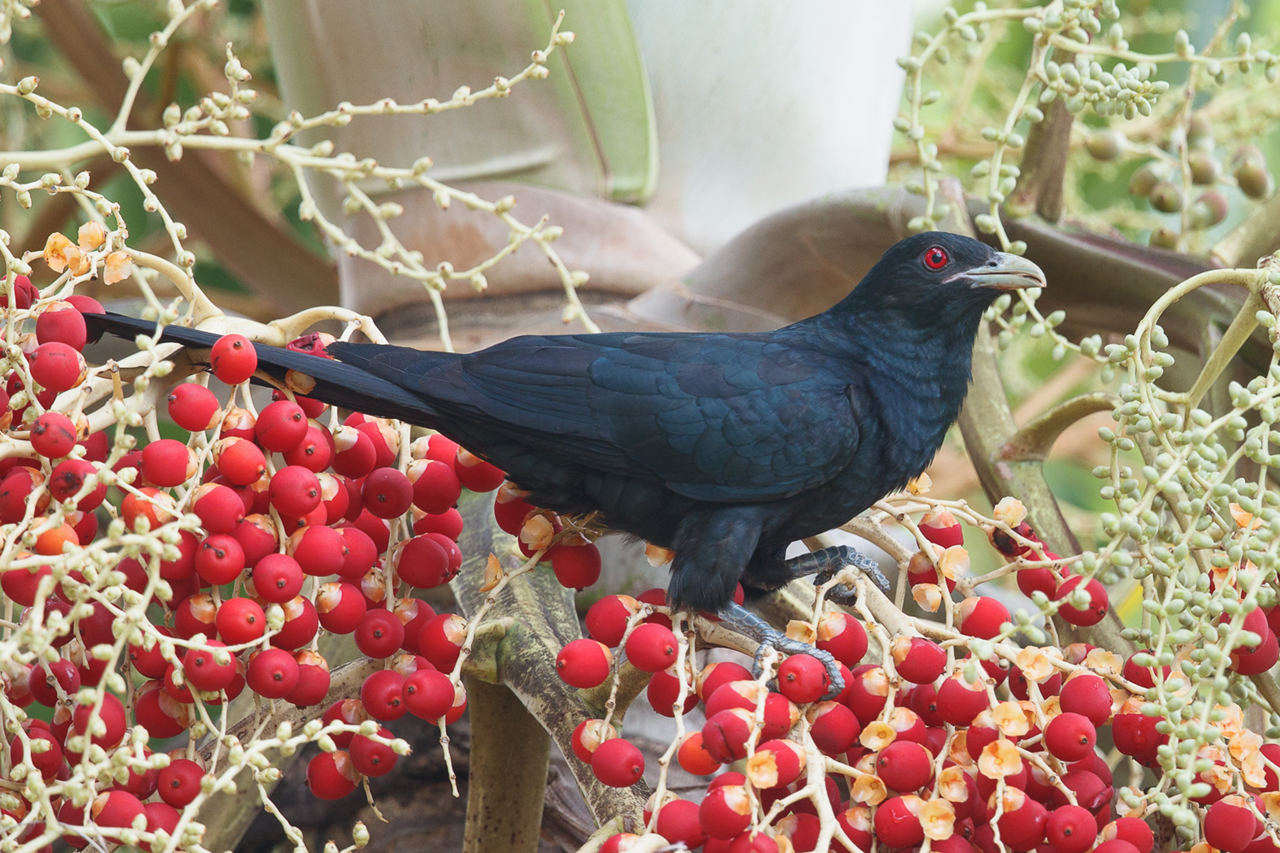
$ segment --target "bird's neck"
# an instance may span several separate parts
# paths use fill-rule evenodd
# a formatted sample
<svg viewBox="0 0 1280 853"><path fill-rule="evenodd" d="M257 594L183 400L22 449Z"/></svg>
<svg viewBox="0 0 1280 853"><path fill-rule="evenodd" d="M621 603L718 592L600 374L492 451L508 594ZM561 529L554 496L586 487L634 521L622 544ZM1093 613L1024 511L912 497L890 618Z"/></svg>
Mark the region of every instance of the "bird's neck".
<svg viewBox="0 0 1280 853"><path fill-rule="evenodd" d="M969 310L946 316L941 313L933 317L904 317L884 312L859 311L840 318L857 372L863 377L885 427L895 438L886 463L905 477L915 476L928 465L960 411L970 381L973 344L982 315L981 310Z"/></svg>

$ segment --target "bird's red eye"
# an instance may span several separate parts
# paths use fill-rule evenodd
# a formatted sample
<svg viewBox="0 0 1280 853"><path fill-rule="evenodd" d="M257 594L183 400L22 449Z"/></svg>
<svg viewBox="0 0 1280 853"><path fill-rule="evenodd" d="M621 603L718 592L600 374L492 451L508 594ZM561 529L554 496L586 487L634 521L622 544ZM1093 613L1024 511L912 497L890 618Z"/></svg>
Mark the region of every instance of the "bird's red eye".
<svg viewBox="0 0 1280 853"><path fill-rule="evenodd" d="M931 270L939 270L946 266L949 261L949 256L945 249L939 246L932 246L924 252L922 257L924 265Z"/></svg>

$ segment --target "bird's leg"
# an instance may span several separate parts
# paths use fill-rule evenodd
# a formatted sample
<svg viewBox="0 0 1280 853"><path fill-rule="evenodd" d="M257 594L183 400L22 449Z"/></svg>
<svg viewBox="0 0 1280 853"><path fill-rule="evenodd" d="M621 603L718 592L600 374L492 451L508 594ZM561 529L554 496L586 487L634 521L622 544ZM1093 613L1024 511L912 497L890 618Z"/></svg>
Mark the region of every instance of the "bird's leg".
<svg viewBox="0 0 1280 853"><path fill-rule="evenodd" d="M845 567L851 565L859 569L887 594L892 588L876 561L848 545L835 545L793 557L783 562L794 578L816 575L814 584L824 584ZM849 584L831 588L827 597L836 603L851 604L856 598L856 592Z"/></svg>
<svg viewBox="0 0 1280 853"><path fill-rule="evenodd" d="M762 671L764 655L770 647L784 655L805 654L812 656L821 662L830 680L830 688L825 698L831 698L842 692L845 685L838 665L831 654L808 643L788 637L782 632L767 623L763 618L740 604L730 603L716 612L721 624L745 636L755 640L760 644L755 654L753 672L758 678Z"/></svg>

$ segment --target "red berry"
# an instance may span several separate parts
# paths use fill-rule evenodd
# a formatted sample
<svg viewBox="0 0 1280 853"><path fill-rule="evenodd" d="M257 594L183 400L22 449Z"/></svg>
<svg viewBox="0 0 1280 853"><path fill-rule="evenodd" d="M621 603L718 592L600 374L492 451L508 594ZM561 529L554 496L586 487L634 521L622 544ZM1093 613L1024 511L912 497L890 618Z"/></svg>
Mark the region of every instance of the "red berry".
<svg viewBox="0 0 1280 853"><path fill-rule="evenodd" d="M461 534L464 526L462 517L456 508L451 508L442 513L436 514L424 514L415 521L413 531L417 535L429 533L438 533L456 541Z"/></svg>
<svg viewBox="0 0 1280 853"><path fill-rule="evenodd" d="M926 539L944 549L963 544L963 529L952 513L948 510L930 510L922 518L919 523L920 530Z"/></svg>
<svg viewBox="0 0 1280 853"><path fill-rule="evenodd" d="M38 664L27 673L27 689L36 702L51 708L58 702L58 687L68 696L74 696L81 686L81 678L73 663L63 657L47 664Z"/></svg>
<svg viewBox="0 0 1280 853"><path fill-rule="evenodd" d="M566 644L556 657L556 669L561 679L571 686L581 688L591 688L603 683L610 673L612 658L608 647L595 640L589 639L576 639Z"/></svg>
<svg viewBox="0 0 1280 853"><path fill-rule="evenodd" d="M224 485L206 482L195 489L192 510L201 520L205 529L211 533L228 534L233 532L238 522L246 516L244 503L235 491Z"/></svg>
<svg viewBox="0 0 1280 853"><path fill-rule="evenodd" d="M657 672L667 668L676 662L678 644L677 639L671 630L661 625L650 623L637 625L628 638L625 646L625 650L628 661L639 669L648 672Z"/></svg>
<svg viewBox="0 0 1280 853"><path fill-rule="evenodd" d="M332 460L332 440L327 431L318 425L309 425L300 441L283 453L286 463L303 467L318 473L328 468Z"/></svg>
<svg viewBox="0 0 1280 853"><path fill-rule="evenodd" d="M95 711L92 705L77 705L72 716L72 729L78 734L85 734L89 732L92 719L100 720L104 727L90 738L91 743L107 749L115 747L125 736L127 729L127 720L124 706L120 699L111 693L105 693L100 707Z"/></svg>
<svg viewBox="0 0 1280 853"><path fill-rule="evenodd" d="M780 692L790 700L799 704L805 704L816 701L824 696L830 688L830 678L823 664L811 655L799 654L788 657L778 668L778 687Z"/></svg>
<svg viewBox="0 0 1280 853"><path fill-rule="evenodd" d="M320 585L316 593L315 603L321 626L326 630L335 634L348 634L353 632L362 621L368 608L364 596L359 588L349 583L341 582L331 582Z"/></svg>
<svg viewBox="0 0 1280 853"><path fill-rule="evenodd" d="M309 650L302 650L295 653L295 658L299 666L299 680L293 691L285 698L296 707L306 707L320 703L328 693L331 685L331 680L328 663L322 656Z"/></svg>
<svg viewBox="0 0 1280 853"><path fill-rule="evenodd" d="M781 786L787 786L799 779L806 769L805 755L801 747L792 741L784 739L772 739L758 745L755 752L755 757L750 760L747 767L747 773L753 784L759 789L775 789Z"/></svg>
<svg viewBox="0 0 1280 853"><path fill-rule="evenodd" d="M90 811L91 820L96 824L103 827L122 828L130 827L137 818L143 815L143 806L139 799L129 792L119 789L113 789L99 794L93 799Z"/></svg>
<svg viewBox="0 0 1280 853"><path fill-rule="evenodd" d="M1048 814L1045 806L1017 788L1007 786L1004 791L1003 807L1004 811L997 823L1002 841L1016 851L1029 851L1037 847L1044 837ZM992 794L993 799L1001 795ZM987 806L994 812L994 806Z"/></svg>
<svg viewBox="0 0 1280 853"><path fill-rule="evenodd" d="M1239 795L1230 795L1208 806L1203 822L1203 829L1205 841L1212 846L1227 853L1242 853L1252 840L1258 835L1260 828L1256 817Z"/></svg>
<svg viewBox="0 0 1280 853"><path fill-rule="evenodd" d="M1061 760L1070 762L1079 760L1092 753L1096 742L1096 730L1094 724L1086 717L1078 713L1064 712L1050 720L1044 730L1044 742L1049 752Z"/></svg>
<svg viewBox="0 0 1280 853"><path fill-rule="evenodd" d="M227 653L225 663L218 663L216 649L224 647L224 643L214 640L206 640L206 648L189 648L183 656L183 676L194 687L202 691L217 692L229 687L236 675L236 665L234 657Z"/></svg>
<svg viewBox="0 0 1280 853"><path fill-rule="evenodd" d="M374 541L365 531L353 526L345 526L338 529L343 537L343 564L340 572L341 576L349 580L358 580L367 573L378 559L379 549Z"/></svg>
<svg viewBox="0 0 1280 853"><path fill-rule="evenodd" d="M1050 812L1046 820L1045 833L1046 840L1054 853L1084 853L1092 848L1097 834L1096 822L1092 812L1080 806L1067 804L1059 807Z"/></svg>
<svg viewBox="0 0 1280 853"><path fill-rule="evenodd" d="M254 428L254 436L257 443L268 451L284 453L293 449L302 441L307 432L308 422L305 414L300 406L290 400L279 400L269 404L259 412Z"/></svg>
<svg viewBox="0 0 1280 853"><path fill-rule="evenodd" d="M702 728L703 744L705 750L716 760L723 764L739 760L746 756L746 745L753 722L754 713L743 708L731 708L710 715Z"/></svg>
<svg viewBox="0 0 1280 853"><path fill-rule="evenodd" d="M334 434L335 450L332 463L333 470L339 474L349 477L363 477L372 471L377 463L377 451L371 438L365 433L353 427L342 426Z"/></svg>
<svg viewBox="0 0 1280 853"><path fill-rule="evenodd" d="M464 449L459 446L455 462L455 470L462 486L474 492L487 492L496 489L505 480L505 475L501 470Z"/></svg>
<svg viewBox="0 0 1280 853"><path fill-rule="evenodd" d="M729 839L746 830L750 824L752 812L751 802L745 788L740 785L722 785L709 792L698 808L698 814L702 828L711 838Z"/></svg>
<svg viewBox="0 0 1280 853"><path fill-rule="evenodd" d="M942 719L953 725L961 726L970 724L977 715L988 706L988 696L984 689L973 689L956 676L944 680L939 687L936 697L938 712Z"/></svg>
<svg viewBox="0 0 1280 853"><path fill-rule="evenodd" d="M158 772L157 791L164 802L175 808L182 809L192 801L200 793L204 770L197 762L186 758L176 758L171 760L170 764Z"/></svg>
<svg viewBox="0 0 1280 853"><path fill-rule="evenodd" d="M1082 576L1072 575L1063 580L1053 596L1055 600L1062 600L1058 613L1069 623L1079 626L1091 626L1100 622L1105 616L1109 607L1109 601L1105 587L1095 579L1085 580ZM1070 603L1071 593L1082 584L1090 603L1079 609Z"/></svg>
<svg viewBox="0 0 1280 853"><path fill-rule="evenodd" d="M61 301L48 304L39 314L36 321L36 339L41 344L53 341L61 342L77 350L83 350L87 342L87 328L82 313L68 302Z"/></svg>
<svg viewBox="0 0 1280 853"><path fill-rule="evenodd" d="M605 741L596 748L591 757L592 771L599 781L610 787L627 787L636 783L643 777L645 763L643 755L637 747L625 739L616 737Z"/></svg>
<svg viewBox="0 0 1280 853"><path fill-rule="evenodd" d="M907 793L918 790L930 782L933 775L932 756L926 748L920 744L908 741L897 740L887 746L879 752L876 758L875 771L888 788L894 791Z"/></svg>
<svg viewBox="0 0 1280 853"><path fill-rule="evenodd" d="M322 753L312 758L307 767L307 778L308 786L314 796L326 800L340 799L354 791L359 780L359 776L348 752L340 749L332 753Z"/></svg>
<svg viewBox="0 0 1280 853"><path fill-rule="evenodd" d="M282 603L296 597L301 590L306 577L297 561L288 555L273 553L261 558L254 566L252 572L252 580L254 588L259 597L270 603Z"/></svg>
<svg viewBox="0 0 1280 853"><path fill-rule="evenodd" d="M390 519L399 517L407 511L412 502L413 488L407 477L397 469L385 467L375 469L365 478L362 494L365 508L371 513L379 518Z"/></svg>
<svg viewBox="0 0 1280 853"><path fill-rule="evenodd" d="M1080 714L1088 718L1096 728L1105 724L1111 717L1112 696L1106 682L1099 676L1089 673L1083 673L1072 676L1065 682L1059 692L1059 699L1062 710Z"/></svg>
<svg viewBox="0 0 1280 853"><path fill-rule="evenodd" d="M229 483L239 486L247 486L258 482L266 473L267 469L265 456L260 448L250 440L232 437L219 439L213 446L213 455L215 464L222 475Z"/></svg>
<svg viewBox="0 0 1280 853"><path fill-rule="evenodd" d="M254 642L262 637L266 630L266 617L262 607L254 600L242 597L225 600L218 609L215 623L219 634L225 642L234 645L240 645Z"/></svg>
<svg viewBox="0 0 1280 853"><path fill-rule="evenodd" d="M967 635L983 639L992 639L999 633L1001 625L1010 621L1010 614L1006 607L996 599L983 596L976 596L964 599L957 607L960 621L960 630Z"/></svg>
<svg viewBox="0 0 1280 853"><path fill-rule="evenodd" d="M449 463L428 459L413 461L408 470L408 476L412 483L412 503L426 513L442 513L452 508L460 496L461 486L453 465Z"/></svg>
<svg viewBox="0 0 1280 853"><path fill-rule="evenodd" d="M360 698L370 716L380 721L391 721L403 716L407 709L403 700L405 676L394 669L382 669L374 672L365 679L361 688Z"/></svg>
<svg viewBox="0 0 1280 853"><path fill-rule="evenodd" d="M366 776L375 777L383 775L391 771L394 767L398 757L387 743L357 734L353 737L349 751L355 769ZM378 735L385 739L392 739L392 733L384 727L379 727Z"/></svg>
<svg viewBox="0 0 1280 853"><path fill-rule="evenodd" d="M918 684L932 684L942 675L947 663L947 655L940 645L926 638L899 636L891 643L891 651L898 674L908 681Z"/></svg>
<svg viewBox="0 0 1280 853"><path fill-rule="evenodd" d="M140 472L145 479L154 486L163 487L170 487L182 484L195 474L194 464L186 444L173 439L162 439L150 443L143 449Z"/></svg>
<svg viewBox="0 0 1280 853"><path fill-rule="evenodd" d="M440 586L450 581L455 575L456 571L452 564L451 555L431 533L410 538L395 552L394 567L398 577L413 587L426 589Z"/></svg>
<svg viewBox="0 0 1280 853"><path fill-rule="evenodd" d="M834 756L847 751L854 745L862 728L855 714L846 706L836 701L825 701L814 705L806 711L806 715L810 722L810 734L819 750L825 755Z"/></svg>
<svg viewBox="0 0 1280 853"><path fill-rule="evenodd" d="M215 424L220 408L217 398L207 387L191 382L175 385L167 396L168 411L175 424L190 432L197 432L209 429Z"/></svg>
<svg viewBox="0 0 1280 853"><path fill-rule="evenodd" d="M631 595L608 595L594 603L588 610L585 617L585 625L591 637L611 647L615 647L621 643L629 619L639 609L639 604Z"/></svg>
<svg viewBox="0 0 1280 853"><path fill-rule="evenodd" d="M577 724L571 737L571 746L576 757L584 763L589 763L596 748L602 743L617 736L617 731L612 725L606 726L603 720L589 719Z"/></svg>
<svg viewBox="0 0 1280 853"><path fill-rule="evenodd" d="M694 731L686 736L677 751L676 757L681 768L692 775L705 776L713 773L721 766L702 745L702 731Z"/></svg>
<svg viewBox="0 0 1280 853"><path fill-rule="evenodd" d="M57 412L46 412L33 422L30 429L30 439L33 449L42 456L51 459L63 458L75 448L77 439L77 430L73 421L64 414Z"/></svg>
<svg viewBox="0 0 1280 853"><path fill-rule="evenodd" d="M337 529L324 525L309 525L291 535L286 547L288 554L294 558L304 573L316 577L325 577L340 573L343 567L345 542L343 534Z"/></svg>
<svg viewBox="0 0 1280 853"><path fill-rule="evenodd" d="M225 534L214 534L202 541L198 547L195 558L195 568L202 580L211 585L220 585L229 583L237 578L244 569L245 563L243 550L235 538Z"/></svg>
<svg viewBox="0 0 1280 853"><path fill-rule="evenodd" d="M250 659L246 677L248 687L265 698L273 699L286 697L296 686L299 675L298 664L292 655L283 649L273 648L255 653Z"/></svg>
<svg viewBox="0 0 1280 853"><path fill-rule="evenodd" d="M923 828L917 815L923 804L918 797L911 795L904 795L890 798L880 803L876 809L873 820L876 839L891 848L905 848L921 843L924 837Z"/></svg>
<svg viewBox="0 0 1280 853"><path fill-rule="evenodd" d="M658 807L655 828L657 833L673 844L680 844L691 850L698 848L707 840L701 824L699 805L685 799L675 798Z"/></svg>
<svg viewBox="0 0 1280 853"><path fill-rule="evenodd" d="M853 667L860 663L868 648L868 638L864 627L859 621L849 614L842 612L831 612L823 615L817 625L817 648L829 652L841 663L849 667Z"/></svg>
<svg viewBox="0 0 1280 853"><path fill-rule="evenodd" d="M1122 676L1127 680L1143 688L1150 688L1154 686L1155 679L1153 673L1156 667L1139 665L1137 659L1140 655L1148 657L1152 655L1151 649L1137 651L1127 659L1122 669ZM1161 681L1165 680L1171 672L1171 666L1159 667Z"/></svg>
<svg viewBox="0 0 1280 853"><path fill-rule="evenodd" d="M61 393L75 387L83 381L86 369L85 361L76 349L58 340L41 344L27 357L32 377L43 389L56 393Z"/></svg>
<svg viewBox="0 0 1280 853"><path fill-rule="evenodd" d="M384 609L369 610L360 620L355 630L355 641L358 648L367 656L377 659L387 658L399 650L404 640L404 627L393 613Z"/></svg>
<svg viewBox="0 0 1280 853"><path fill-rule="evenodd" d="M298 518L316 509L321 503L320 483L315 473L301 466L289 465L278 470L271 478L268 492L271 504L284 516Z"/></svg>
<svg viewBox="0 0 1280 853"><path fill-rule="evenodd" d="M1248 676L1261 674L1272 668L1280 658L1280 642L1272 631L1264 624L1261 630L1262 641L1253 647L1239 645L1231 652L1232 670L1239 674Z"/></svg>
<svg viewBox="0 0 1280 853"><path fill-rule="evenodd" d="M63 764L64 752L61 744L54 734L32 724L26 733L30 741L42 741L48 748L41 751L31 750L31 761L46 781L53 781ZM18 735L14 735L9 744L11 765L26 758L26 749Z"/></svg>
<svg viewBox="0 0 1280 853"><path fill-rule="evenodd" d="M551 561L554 573L559 583L566 588L580 590L593 585L599 578L602 566L601 556L597 546L592 543L584 543L579 545L556 545L551 548L548 555Z"/></svg>
<svg viewBox="0 0 1280 853"><path fill-rule="evenodd" d="M448 676L434 669L420 669L404 679L402 691L405 706L409 712L420 718L433 722L444 716L455 703L456 688Z"/></svg>
<svg viewBox="0 0 1280 853"><path fill-rule="evenodd" d="M467 629L466 619L456 614L442 613L431 618L422 626L419 636L419 647L421 654L429 660L439 670L447 672L452 671L460 653Z"/></svg>
<svg viewBox="0 0 1280 853"><path fill-rule="evenodd" d="M63 461L53 468L48 480L48 489L53 500L63 501L71 499L80 493L88 478L97 473L97 467L92 463L83 459L72 458ZM99 484L78 500L76 507L78 510L88 512L98 507L106 496L106 485ZM28 469L17 469L12 475L6 476L0 488L0 498L15 486L20 486L19 482L11 483L11 477L17 477L20 481L24 479L27 484L25 493L19 488L20 495L14 495L25 501L25 495L30 492L31 474L19 473ZM17 519L5 519L9 523L22 520L20 515Z"/></svg>
<svg viewBox="0 0 1280 853"><path fill-rule="evenodd" d="M213 371L218 379L230 385L235 385L248 380L257 369L257 354L251 342L245 336L238 334L229 334L221 337L211 346L210 363Z"/></svg>
<svg viewBox="0 0 1280 853"><path fill-rule="evenodd" d="M863 665L852 671L852 677L848 679L842 699L857 716L864 725L877 718L886 703L890 688L888 677L883 668L877 665Z"/></svg>
<svg viewBox="0 0 1280 853"><path fill-rule="evenodd" d="M1141 853L1152 853L1155 843L1154 835L1149 825L1140 818L1132 817L1121 817L1106 825L1102 831L1102 839L1117 839L1125 841L1133 845ZM1266 752L1266 744L1262 750Z"/></svg>

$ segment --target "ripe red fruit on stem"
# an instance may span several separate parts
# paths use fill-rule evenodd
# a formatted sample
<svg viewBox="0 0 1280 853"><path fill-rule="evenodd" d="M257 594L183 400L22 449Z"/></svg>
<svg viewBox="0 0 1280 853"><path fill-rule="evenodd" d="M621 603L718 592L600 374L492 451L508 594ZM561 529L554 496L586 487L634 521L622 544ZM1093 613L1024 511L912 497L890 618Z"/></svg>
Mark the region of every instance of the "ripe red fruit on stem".
<svg viewBox="0 0 1280 853"><path fill-rule="evenodd" d="M260 411L254 427L255 441L266 450L283 453L292 449L300 443L306 434L308 422L305 414L300 406L290 400L279 400L269 404Z"/></svg>
<svg viewBox="0 0 1280 853"><path fill-rule="evenodd" d="M583 638L571 641L562 648L556 659L556 670L561 679L571 686L581 688L591 688L603 683L608 676L611 668L612 658L608 647L596 640Z"/></svg>
<svg viewBox="0 0 1280 853"><path fill-rule="evenodd" d="M57 412L46 412L33 422L30 429L30 439L33 449L42 456L51 459L63 458L75 448L77 439L77 432L74 422L64 414Z"/></svg>
<svg viewBox="0 0 1280 853"><path fill-rule="evenodd" d="M265 698L272 699L283 698L289 694L297 684L299 673L297 662L286 650L272 648L257 653L250 659L246 677L249 688Z"/></svg>
<svg viewBox="0 0 1280 853"><path fill-rule="evenodd" d="M799 704L805 704L816 701L824 696L830 688L830 678L823 664L811 655L803 654L795 654L783 661L778 670L778 681L779 691L790 700Z"/></svg>
<svg viewBox="0 0 1280 853"><path fill-rule="evenodd" d="M322 753L312 758L307 767L307 782L312 794L321 799L335 800L345 796L355 790L359 777L348 752L340 749L332 753Z"/></svg>
<svg viewBox="0 0 1280 853"><path fill-rule="evenodd" d="M175 385L167 396L167 405L170 416L177 425L190 432L196 432L210 429L216 421L220 408L217 398L207 387L191 382Z"/></svg>
<svg viewBox="0 0 1280 853"><path fill-rule="evenodd" d="M600 744L591 755L591 765L594 775L604 784L611 787L627 787L636 783L642 778L645 764L643 754L635 745L624 739L615 737Z"/></svg>
<svg viewBox="0 0 1280 853"><path fill-rule="evenodd" d="M626 657L631 664L644 671L657 672L667 668L676 662L678 646L678 642L673 632L664 626L651 623L637 625L628 638L625 647Z"/></svg>
<svg viewBox="0 0 1280 853"><path fill-rule="evenodd" d="M223 335L212 345L210 353L210 364L216 377L227 384L234 385L248 380L257 369L257 356L252 344L245 336L238 334Z"/></svg>
<svg viewBox="0 0 1280 853"><path fill-rule="evenodd" d="M1096 742L1096 730L1094 724L1085 716L1072 712L1064 712L1051 719L1044 730L1044 741L1047 748L1056 758L1070 762L1079 760L1092 753Z"/></svg>

